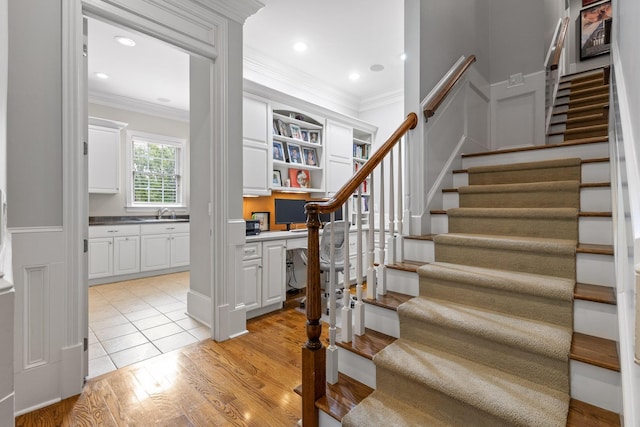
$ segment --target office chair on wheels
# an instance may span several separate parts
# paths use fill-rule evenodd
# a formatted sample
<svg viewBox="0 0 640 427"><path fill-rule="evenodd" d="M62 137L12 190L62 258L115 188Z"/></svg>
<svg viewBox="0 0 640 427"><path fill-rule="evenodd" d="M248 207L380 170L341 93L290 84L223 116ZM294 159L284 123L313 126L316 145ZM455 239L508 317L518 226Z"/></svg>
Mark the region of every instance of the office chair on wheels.
<svg viewBox="0 0 640 427"><path fill-rule="evenodd" d="M345 253L344 248L345 242L344 233L348 223L344 221L327 222L324 227L320 241L320 270L325 278L321 288L325 291L323 302L325 306L329 296L328 289L330 279L331 261L331 232L334 231L334 255L335 283L338 287L338 272L344 272L345 266ZM301 250L300 255L304 264L308 266L308 256L306 250ZM343 288L336 289L337 298L341 298L343 293ZM306 296L299 305L303 308L306 302Z"/></svg>

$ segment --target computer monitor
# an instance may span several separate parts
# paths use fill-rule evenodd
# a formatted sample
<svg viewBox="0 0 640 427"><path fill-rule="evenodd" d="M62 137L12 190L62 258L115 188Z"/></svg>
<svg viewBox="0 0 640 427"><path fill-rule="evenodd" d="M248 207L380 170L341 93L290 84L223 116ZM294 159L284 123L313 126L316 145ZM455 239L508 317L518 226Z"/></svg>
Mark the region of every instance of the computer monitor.
<svg viewBox="0 0 640 427"><path fill-rule="evenodd" d="M343 219L343 209L342 207L335 211L335 216L334 221L339 221ZM330 214L326 213L328 214L320 214L320 222L324 224L331 221Z"/></svg>
<svg viewBox="0 0 640 427"><path fill-rule="evenodd" d="M291 224L306 223L307 218L304 207L307 201L303 200L283 199L274 199L275 209L275 224L285 224L288 230L289 232Z"/></svg>

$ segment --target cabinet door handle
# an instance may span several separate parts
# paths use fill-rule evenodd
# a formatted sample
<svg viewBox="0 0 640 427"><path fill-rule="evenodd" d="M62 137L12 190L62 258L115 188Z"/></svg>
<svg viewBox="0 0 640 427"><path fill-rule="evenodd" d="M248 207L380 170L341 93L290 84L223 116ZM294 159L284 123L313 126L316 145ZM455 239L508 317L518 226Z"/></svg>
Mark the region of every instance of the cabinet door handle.
<svg viewBox="0 0 640 427"><path fill-rule="evenodd" d="M119 231L117 230L108 230L109 233L116 233Z"/></svg>
<svg viewBox="0 0 640 427"><path fill-rule="evenodd" d="M176 228L174 227L168 227L165 229L169 230L173 230Z"/></svg>

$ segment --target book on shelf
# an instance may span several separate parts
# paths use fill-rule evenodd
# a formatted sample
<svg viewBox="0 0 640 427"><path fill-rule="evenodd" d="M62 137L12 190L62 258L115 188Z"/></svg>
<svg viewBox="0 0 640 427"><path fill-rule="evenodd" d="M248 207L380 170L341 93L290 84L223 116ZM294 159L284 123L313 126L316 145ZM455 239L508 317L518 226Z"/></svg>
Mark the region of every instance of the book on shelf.
<svg viewBox="0 0 640 427"><path fill-rule="evenodd" d="M354 195L352 199L352 208L353 212L357 212L358 206L359 204L361 208L361 212L364 213L369 211L369 197L368 195L364 195L359 197L358 195Z"/></svg>

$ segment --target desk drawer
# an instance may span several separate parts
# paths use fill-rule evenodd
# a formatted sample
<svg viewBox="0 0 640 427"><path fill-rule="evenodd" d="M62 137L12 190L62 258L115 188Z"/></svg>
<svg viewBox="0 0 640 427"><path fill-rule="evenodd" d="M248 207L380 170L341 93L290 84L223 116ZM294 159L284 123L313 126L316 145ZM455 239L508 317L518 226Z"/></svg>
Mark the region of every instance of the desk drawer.
<svg viewBox="0 0 640 427"><path fill-rule="evenodd" d="M244 247L244 251L243 260L253 259L262 257L262 242L252 242L250 243L246 243Z"/></svg>

